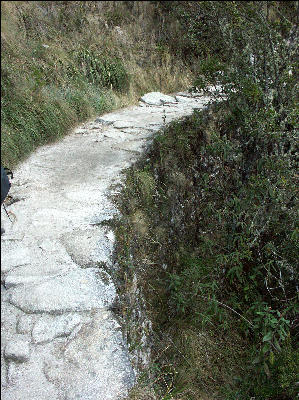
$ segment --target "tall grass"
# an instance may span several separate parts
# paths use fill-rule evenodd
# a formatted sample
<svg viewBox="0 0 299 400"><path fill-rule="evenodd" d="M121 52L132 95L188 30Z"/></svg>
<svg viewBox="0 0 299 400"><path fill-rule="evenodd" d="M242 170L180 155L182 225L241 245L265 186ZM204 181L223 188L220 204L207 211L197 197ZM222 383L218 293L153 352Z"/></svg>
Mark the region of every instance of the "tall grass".
<svg viewBox="0 0 299 400"><path fill-rule="evenodd" d="M3 1L1 5L1 49L2 53L1 68L1 132L1 155L2 163L12 167L22 160L39 145L58 139L79 123L102 113L136 103L139 97L145 92L155 90L171 92L185 88L191 83L191 73L187 71L182 61L171 56L169 50L165 48L162 55L157 43L161 25L155 14L155 6L149 2L96 2L88 1L52 2L36 1L23 2Z"/></svg>

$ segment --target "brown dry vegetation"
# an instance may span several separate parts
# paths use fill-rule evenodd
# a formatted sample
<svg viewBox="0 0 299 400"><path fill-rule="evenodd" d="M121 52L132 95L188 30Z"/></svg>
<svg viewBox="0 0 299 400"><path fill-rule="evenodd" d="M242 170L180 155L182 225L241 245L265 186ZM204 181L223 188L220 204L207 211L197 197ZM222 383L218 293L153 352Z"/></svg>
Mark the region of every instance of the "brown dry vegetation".
<svg viewBox="0 0 299 400"><path fill-rule="evenodd" d="M192 80L192 73L182 60L173 56L166 45L159 46L159 36L164 27L164 22L157 13L156 6L150 2L136 2L114 1L106 2L80 1L4 1L1 4L1 43L2 57L1 61L2 119L1 157L3 163L11 167L24 158L37 146L62 136L79 123L107 111L135 104L140 96L146 92L152 91L173 92L188 87ZM104 66L108 75L101 80L95 79L94 68L103 71Z"/></svg>

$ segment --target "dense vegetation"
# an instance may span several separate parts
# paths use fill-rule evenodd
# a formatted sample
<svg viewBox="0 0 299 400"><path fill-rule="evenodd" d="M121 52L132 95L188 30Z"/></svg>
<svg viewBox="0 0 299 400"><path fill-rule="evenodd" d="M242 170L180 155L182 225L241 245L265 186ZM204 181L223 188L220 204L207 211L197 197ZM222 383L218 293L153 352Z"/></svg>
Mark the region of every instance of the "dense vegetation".
<svg viewBox="0 0 299 400"><path fill-rule="evenodd" d="M2 1L1 7L1 162L11 168L27 156L39 145L55 140L68 132L79 123L113 109L136 103L142 94L155 90L170 92L182 89L190 83L191 71L180 58L171 58L168 46L160 47L159 35L162 28L162 22L156 12L157 5L147 2L45 1Z"/></svg>
<svg viewBox="0 0 299 400"><path fill-rule="evenodd" d="M131 292L137 281L145 298L146 310L153 323L153 363L147 380L143 377L140 390L132 394L132 398L195 399L215 398L224 399L294 399L298 389L299 352L295 349L298 338L298 272L296 265L298 254L298 155L296 146L298 138L298 62L296 58L298 41L296 2L207 2L181 2L174 8L172 2L163 2L162 11L175 16L188 27L182 49L190 48L199 58L195 84L200 90L215 84L215 100L220 99L207 111L195 114L183 122L171 124L157 137L145 158L128 171L126 185L119 202L124 216L118 227L119 248L118 263L122 266L123 298L127 303L126 315L130 326L136 299ZM128 335L136 348L141 333L133 327Z"/></svg>
<svg viewBox="0 0 299 400"><path fill-rule="evenodd" d="M38 146L64 135L75 125L101 113L133 103L146 91L159 90L167 93L186 88L191 82L200 91L213 84L218 90L213 92L215 102L208 110L166 127L155 139L146 156L127 173L126 185L117 201L123 213L123 219L115 222L118 241L117 261L122 315L127 323L128 339L132 353L142 350L145 333L152 346L152 362L140 377L140 384L130 396L136 399L157 399L286 400L295 398L298 382L298 273L296 266L298 250L297 146L298 106L298 1L251 2L231 1L153 1L149 2L39 1L3 1L1 5L1 131L1 160L11 168ZM144 323L144 314L150 318L152 325Z"/></svg>

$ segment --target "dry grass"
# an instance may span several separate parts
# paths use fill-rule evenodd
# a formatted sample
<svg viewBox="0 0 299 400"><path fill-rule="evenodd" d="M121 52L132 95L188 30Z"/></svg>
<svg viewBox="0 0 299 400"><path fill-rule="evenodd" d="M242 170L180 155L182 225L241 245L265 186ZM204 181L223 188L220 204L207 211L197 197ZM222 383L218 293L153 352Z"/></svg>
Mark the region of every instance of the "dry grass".
<svg viewBox="0 0 299 400"><path fill-rule="evenodd" d="M191 84L192 76L190 71L184 66L181 60L171 55L169 49L164 48L162 52L157 43L157 38L162 27L155 14L155 6L150 2L132 2L131 6L124 2L111 2L75 1L65 2L5 1L1 3L2 75L9 74L10 84L3 80L4 88L20 100L25 99L27 104L32 101L33 106L28 110L29 115L35 115L37 109L43 110L44 105L55 101L62 109L61 120L67 119L72 122L66 126L58 125L45 135L33 121L29 127L25 125L20 127L23 138L27 138L25 147L18 139L20 132L12 122L10 115L15 113L13 103L22 115L22 107L13 99L8 102L4 101L4 112L9 115L2 123L2 148L1 156L4 162L12 167L39 145L62 136L80 122L91 118L101 113L139 103L138 99L146 92L159 90L168 93L188 88ZM129 87L123 92L115 90L106 93L95 85L88 86L82 75L78 95L76 91L79 83L74 83L66 73L67 66L74 63L73 52L82 49L120 58L130 78ZM77 98L78 107L68 104L59 93L69 88ZM103 96L101 107L94 107L95 96ZM46 108L43 114L53 121L54 117ZM36 129L34 141L29 133Z"/></svg>

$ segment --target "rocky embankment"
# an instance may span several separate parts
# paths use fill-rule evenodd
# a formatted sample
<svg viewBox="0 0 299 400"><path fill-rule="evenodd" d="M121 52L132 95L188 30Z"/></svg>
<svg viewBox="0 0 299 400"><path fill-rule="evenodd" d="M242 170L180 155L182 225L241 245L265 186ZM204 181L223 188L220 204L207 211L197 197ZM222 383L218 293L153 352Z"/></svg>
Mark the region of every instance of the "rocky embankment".
<svg viewBox="0 0 299 400"><path fill-rule="evenodd" d="M2 209L2 222L5 232L1 237L2 258L1 265L1 297L2 303L1 344L2 400L114 400L126 397L136 378L122 333L122 325L113 312L113 306L117 299L117 290L106 269L112 269L113 231L104 223L117 215L118 211L109 199L122 179L121 172L135 161L149 143L154 133L170 121L191 114L194 108L202 108L210 99L198 94L179 93L174 96L167 96L160 93L147 93L138 105L104 115L81 126L57 143L41 147L15 170L10 203L7 208L15 222L11 223Z"/></svg>

